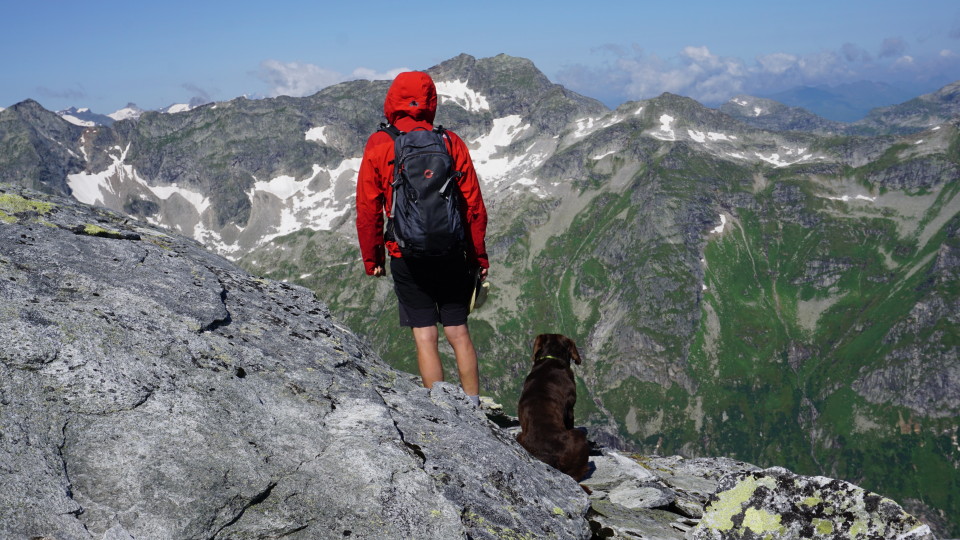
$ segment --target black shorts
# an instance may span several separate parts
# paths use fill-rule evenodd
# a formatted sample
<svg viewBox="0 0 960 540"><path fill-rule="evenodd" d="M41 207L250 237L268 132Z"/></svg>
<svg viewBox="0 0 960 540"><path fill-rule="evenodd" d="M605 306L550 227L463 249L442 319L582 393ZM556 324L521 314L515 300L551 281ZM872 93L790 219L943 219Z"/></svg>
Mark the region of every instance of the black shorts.
<svg viewBox="0 0 960 540"><path fill-rule="evenodd" d="M471 279L464 256L458 255L453 257L422 259L402 258L391 258L390 267L398 300L400 325L407 327L425 327L434 326L439 322L444 326L456 326L466 324L469 311L469 302L471 290Z"/></svg>

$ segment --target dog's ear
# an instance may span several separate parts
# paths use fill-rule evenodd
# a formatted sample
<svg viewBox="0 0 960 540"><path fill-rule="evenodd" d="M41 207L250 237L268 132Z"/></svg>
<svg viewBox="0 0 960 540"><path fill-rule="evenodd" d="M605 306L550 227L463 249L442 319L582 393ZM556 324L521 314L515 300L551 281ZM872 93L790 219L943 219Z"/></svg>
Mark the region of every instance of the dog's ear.
<svg viewBox="0 0 960 540"><path fill-rule="evenodd" d="M533 351L532 358L535 363L543 344L543 343L546 338L546 334L541 334L536 337L533 346Z"/></svg>
<svg viewBox="0 0 960 540"><path fill-rule="evenodd" d="M575 343L571 338L565 337L566 343L567 348L571 358L577 365L581 365L581 357Z"/></svg>

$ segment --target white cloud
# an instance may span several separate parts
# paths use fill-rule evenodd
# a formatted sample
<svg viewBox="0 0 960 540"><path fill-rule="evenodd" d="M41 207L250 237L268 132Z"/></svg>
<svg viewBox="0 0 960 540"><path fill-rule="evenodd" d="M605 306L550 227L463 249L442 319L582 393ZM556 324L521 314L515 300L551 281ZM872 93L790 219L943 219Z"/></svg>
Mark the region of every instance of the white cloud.
<svg viewBox="0 0 960 540"><path fill-rule="evenodd" d="M687 96L709 105L722 103L737 94L768 95L799 86L832 86L866 80L897 84L909 70L911 80L952 81L950 75L960 68L960 56L949 50L937 51L921 55L906 55L907 43L899 38L887 38L876 56L872 55L858 45L846 43L834 50L827 49L804 55L776 52L759 56L751 61L714 54L707 46L686 46L670 58L647 53L639 47L608 46L597 49L597 53L608 57L607 62L596 68L580 64L568 66L557 75L557 81L572 90L599 98L615 107L624 101L653 98L665 92Z"/></svg>
<svg viewBox="0 0 960 540"><path fill-rule="evenodd" d="M677 58L670 60L664 60L655 55L645 56L641 53L632 58L620 58L616 66L625 73L628 79L624 89L630 98L647 97L665 92L677 93L707 101L721 100L741 91L741 80L746 73L746 68L740 59L721 57L711 53L707 47L690 47L683 49Z"/></svg>
<svg viewBox="0 0 960 540"><path fill-rule="evenodd" d="M283 62L271 59L263 61L260 67L259 78L271 86L267 93L271 96L284 95L298 97L310 95L324 88L344 81L361 79L372 80L392 80L398 73L409 70L406 68L396 68L383 73L367 68L356 68L351 74L344 74L309 63L297 62Z"/></svg>
<svg viewBox="0 0 960 540"><path fill-rule="evenodd" d="M896 60L894 63L894 67L905 67L914 66L915 62L914 58L908 55L904 55Z"/></svg>
<svg viewBox="0 0 960 540"><path fill-rule="evenodd" d="M775 53L763 56L757 58L757 62L765 72L776 74L781 74L796 66L799 60L797 56L784 53Z"/></svg>

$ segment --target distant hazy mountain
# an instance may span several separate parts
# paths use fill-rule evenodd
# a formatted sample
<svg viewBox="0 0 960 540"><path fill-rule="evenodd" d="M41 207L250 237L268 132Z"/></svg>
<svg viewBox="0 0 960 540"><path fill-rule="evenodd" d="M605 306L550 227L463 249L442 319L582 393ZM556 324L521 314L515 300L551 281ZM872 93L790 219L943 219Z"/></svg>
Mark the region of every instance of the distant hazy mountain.
<svg viewBox="0 0 960 540"><path fill-rule="evenodd" d="M872 110L867 117L855 124L877 133L884 133L888 132L903 133L928 129L941 123L952 120L960 116L960 82L955 82L936 91L899 104Z"/></svg>
<svg viewBox="0 0 960 540"><path fill-rule="evenodd" d="M139 118L145 111L137 106L137 105L131 102L125 107L107 115L115 121Z"/></svg>
<svg viewBox="0 0 960 540"><path fill-rule="evenodd" d="M78 126L89 127L97 125L110 125L115 120L110 116L94 113L88 108L80 108L73 107L56 112L60 117L69 122Z"/></svg>
<svg viewBox="0 0 960 540"><path fill-rule="evenodd" d="M842 133L846 128L846 124L826 119L800 107L791 107L782 103L769 99L745 95L737 95L719 107L720 111L738 120L757 128L778 131L803 131L823 134L834 133Z"/></svg>
<svg viewBox="0 0 960 540"><path fill-rule="evenodd" d="M106 126L110 126L114 121L136 119L140 117L145 111L132 102L125 107L106 115L93 112L88 108L81 108L73 107L59 111L56 113L65 120L75 125L83 127L90 127L99 125ZM169 113L184 112L194 107L187 104L175 104L159 110L160 112Z"/></svg>
<svg viewBox="0 0 960 540"><path fill-rule="evenodd" d="M538 332L561 332L575 338L585 359L578 369L578 412L597 441L661 454L722 455L845 479L894 497L919 516L960 516L957 432L960 419L960 168L957 85L884 109L853 125L836 122L769 100L740 96L717 111L671 93L611 109L552 83L530 61L504 55L480 60L464 54L431 68L441 99L437 122L460 133L471 148L490 214L491 297L470 321L481 356L484 390L512 409L529 366L530 341ZM233 99L174 114L152 112L107 126L76 127L30 100L0 111L0 178L119 210L184 233L260 274L312 287L338 317L371 342L396 368L417 371L409 334L397 327L390 282L363 276L354 232L352 196L364 142L380 121L387 81L350 81L303 98ZM957 522L943 528L960 536Z"/></svg>
<svg viewBox="0 0 960 540"><path fill-rule="evenodd" d="M844 122L852 122L862 119L874 108L889 106L906 101L915 96L887 84L865 81L834 86L800 87L770 95L763 96L790 106L803 108L829 120Z"/></svg>

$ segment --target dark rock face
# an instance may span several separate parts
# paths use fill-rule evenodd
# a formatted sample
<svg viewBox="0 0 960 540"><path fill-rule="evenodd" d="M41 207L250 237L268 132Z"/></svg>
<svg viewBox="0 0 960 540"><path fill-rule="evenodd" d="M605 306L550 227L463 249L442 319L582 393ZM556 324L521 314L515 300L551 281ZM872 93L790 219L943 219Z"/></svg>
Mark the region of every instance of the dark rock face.
<svg viewBox="0 0 960 540"><path fill-rule="evenodd" d="M5 150L0 153L0 182L15 182L44 192L63 194L69 193L66 181L66 175L82 170L83 166L77 141L83 131L81 127L68 123L55 113L46 110L38 103L32 100L26 100L0 112L0 142Z"/></svg>
<svg viewBox="0 0 960 540"><path fill-rule="evenodd" d="M516 535L577 538L589 536L586 496L571 479L532 459L512 438L494 426L451 384L440 384L429 392L383 363L306 289L255 278L191 242L107 212L5 186L0 191L5 211L0 227L0 437L0 538L139 538L489 538Z"/></svg>

